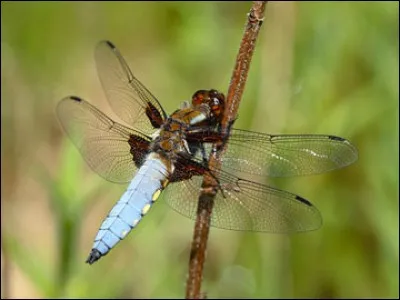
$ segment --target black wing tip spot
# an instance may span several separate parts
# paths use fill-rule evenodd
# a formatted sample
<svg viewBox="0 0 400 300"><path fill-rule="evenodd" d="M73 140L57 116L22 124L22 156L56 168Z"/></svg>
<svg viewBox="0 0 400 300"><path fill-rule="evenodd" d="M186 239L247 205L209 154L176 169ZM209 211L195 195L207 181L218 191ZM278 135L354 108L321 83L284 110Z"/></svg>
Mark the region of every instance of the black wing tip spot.
<svg viewBox="0 0 400 300"><path fill-rule="evenodd" d="M115 49L116 49L116 46L111 42L107 40L105 42L110 48Z"/></svg>
<svg viewBox="0 0 400 300"><path fill-rule="evenodd" d="M296 200L297 200L309 206L314 206L309 201L299 196L296 196Z"/></svg>
<svg viewBox="0 0 400 300"><path fill-rule="evenodd" d="M97 261L98 260L103 256L100 252L100 251L96 249L92 249L91 252L88 257L86 261L86 263L90 264L90 265Z"/></svg>
<svg viewBox="0 0 400 300"><path fill-rule="evenodd" d="M339 137L330 135L329 138L329 139L337 141L343 141L341 142L346 141L346 139Z"/></svg>
<svg viewBox="0 0 400 300"><path fill-rule="evenodd" d="M78 102L82 102L82 99L76 96L70 96L70 100L71 99Z"/></svg>

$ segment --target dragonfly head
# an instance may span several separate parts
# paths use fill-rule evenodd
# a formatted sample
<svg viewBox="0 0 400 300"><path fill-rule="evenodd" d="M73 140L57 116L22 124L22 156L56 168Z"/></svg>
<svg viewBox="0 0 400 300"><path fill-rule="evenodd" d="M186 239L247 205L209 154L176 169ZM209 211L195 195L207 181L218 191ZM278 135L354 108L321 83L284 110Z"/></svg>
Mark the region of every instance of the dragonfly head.
<svg viewBox="0 0 400 300"><path fill-rule="evenodd" d="M218 122L221 120L225 105L225 96L221 93L214 89L209 90L197 90L192 97L192 104L194 108L202 105L206 105L209 107L212 119Z"/></svg>

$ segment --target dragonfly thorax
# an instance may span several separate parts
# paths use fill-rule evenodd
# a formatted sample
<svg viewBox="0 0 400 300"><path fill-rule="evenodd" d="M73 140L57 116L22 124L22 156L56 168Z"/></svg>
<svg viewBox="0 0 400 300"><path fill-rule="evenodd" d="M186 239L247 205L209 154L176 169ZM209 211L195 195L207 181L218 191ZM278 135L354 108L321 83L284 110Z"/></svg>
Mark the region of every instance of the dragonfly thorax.
<svg viewBox="0 0 400 300"><path fill-rule="evenodd" d="M217 126L219 116L217 119L215 112L219 109L223 108L223 104L224 96L216 91L215 90L205 91L201 90L196 92L193 97L192 105L186 106L175 111L162 125L157 135L153 140L151 148L151 151L155 151L170 159L173 161L179 156L189 157L194 156L193 149L197 149L197 145L193 148L192 141L188 142L188 134L194 130L198 130L204 128L212 130Z"/></svg>
<svg viewBox="0 0 400 300"><path fill-rule="evenodd" d="M192 123L204 122L209 116L209 110L203 108L202 110L197 110L190 108L178 110L171 115L161 127L158 133L158 136L153 140L151 148L152 151L162 152L166 156L172 159L178 155L191 155L191 153L186 138L186 134L192 126Z"/></svg>

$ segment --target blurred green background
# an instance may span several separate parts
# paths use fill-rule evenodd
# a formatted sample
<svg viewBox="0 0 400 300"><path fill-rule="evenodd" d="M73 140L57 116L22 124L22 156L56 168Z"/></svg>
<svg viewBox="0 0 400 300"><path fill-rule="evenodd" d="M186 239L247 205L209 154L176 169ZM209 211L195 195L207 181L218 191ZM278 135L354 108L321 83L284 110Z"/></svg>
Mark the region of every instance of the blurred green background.
<svg viewBox="0 0 400 300"><path fill-rule="evenodd" d="M117 45L136 75L160 100L169 113L199 89L216 88L226 92L251 2L1 2L1 167L2 297L77 297L126 298L183 297L193 228L194 223L173 211L161 199L139 226L107 256L91 267L84 263L99 225L126 186L109 183L92 172L61 128L55 116L55 106L66 94L81 96L114 118L97 77L93 56L94 47L99 40L108 39ZM398 2L273 2L268 4L264 23L253 60L236 127L270 133L322 133L342 136L352 141L359 149L359 160L349 167L330 173L300 178L272 179L267 183L306 197L319 208L324 218L324 226L318 231L290 236L211 229L203 287L209 297L249 297L266 298L309 297L313 298L382 297L399 297L399 245L398 181L399 37Z"/></svg>

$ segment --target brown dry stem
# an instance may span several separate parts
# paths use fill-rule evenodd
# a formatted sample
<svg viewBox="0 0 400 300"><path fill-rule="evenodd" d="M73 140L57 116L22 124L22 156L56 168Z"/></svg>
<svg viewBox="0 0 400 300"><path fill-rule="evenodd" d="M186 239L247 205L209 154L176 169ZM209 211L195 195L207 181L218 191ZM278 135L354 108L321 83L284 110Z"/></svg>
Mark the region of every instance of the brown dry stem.
<svg viewBox="0 0 400 300"><path fill-rule="evenodd" d="M229 125L235 120L247 78L259 31L263 22L264 12L267 1L254 1L250 10L247 16L246 26L237 57L226 99L226 106L222 122L222 133L229 135ZM186 291L186 299L201 299L201 285L211 218L214 201L214 198L217 192L217 183L213 176L206 173L203 180L202 189L199 198L195 225L190 256L189 269ZM221 158L228 144L220 142L213 145L214 151L210 154L209 167L214 170L219 170L221 165ZM218 178L218 171L213 174Z"/></svg>

